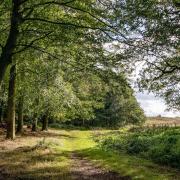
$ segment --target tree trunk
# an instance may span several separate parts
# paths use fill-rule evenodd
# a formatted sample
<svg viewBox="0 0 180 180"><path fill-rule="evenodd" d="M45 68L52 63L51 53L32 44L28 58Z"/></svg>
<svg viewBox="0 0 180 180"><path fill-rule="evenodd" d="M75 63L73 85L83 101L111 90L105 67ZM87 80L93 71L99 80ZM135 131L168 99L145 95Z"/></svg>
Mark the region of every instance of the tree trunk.
<svg viewBox="0 0 180 180"><path fill-rule="evenodd" d="M33 120L32 127L32 132L36 132L37 130L37 118L36 116Z"/></svg>
<svg viewBox="0 0 180 180"><path fill-rule="evenodd" d="M42 126L42 131L47 131L48 129L48 115L46 115L43 117Z"/></svg>
<svg viewBox="0 0 180 180"><path fill-rule="evenodd" d="M0 103L0 126L3 128L5 128L4 121L3 123L4 119L4 103L2 100Z"/></svg>
<svg viewBox="0 0 180 180"><path fill-rule="evenodd" d="M37 127L38 117L37 113L35 113L33 119L32 126L32 130L33 132L37 131ZM35 100L36 103L36 107L38 107L39 103L39 98L38 96ZM37 111L38 111L38 110L37 109Z"/></svg>
<svg viewBox="0 0 180 180"><path fill-rule="evenodd" d="M7 115L8 113L7 124L7 139L14 139L15 137L15 89L16 73L16 65L12 65L10 71L9 87L8 92L8 111Z"/></svg>
<svg viewBox="0 0 180 180"><path fill-rule="evenodd" d="M17 127L17 131L15 131L19 134L21 134L23 131L23 123L24 125L23 120L23 100L25 99L22 97L24 96L20 97L18 105L18 118Z"/></svg>
<svg viewBox="0 0 180 180"><path fill-rule="evenodd" d="M0 126L4 127L3 126L3 102L1 100L0 107Z"/></svg>
<svg viewBox="0 0 180 180"><path fill-rule="evenodd" d="M0 112L0 127L3 126L3 114L1 109Z"/></svg>
<svg viewBox="0 0 180 180"><path fill-rule="evenodd" d="M21 17L19 10L20 10L20 1L22 0L13 0L13 6L11 16L11 24L9 34L6 42L4 47L2 48L2 52L0 56L0 89L1 87L2 81L4 77L5 73L7 69L8 65L12 63L12 55L14 50L16 46L16 43L19 32L19 30L18 30Z"/></svg>
<svg viewBox="0 0 180 180"><path fill-rule="evenodd" d="M1 57L0 59L0 90L1 88L3 79L6 71L9 63L2 62Z"/></svg>

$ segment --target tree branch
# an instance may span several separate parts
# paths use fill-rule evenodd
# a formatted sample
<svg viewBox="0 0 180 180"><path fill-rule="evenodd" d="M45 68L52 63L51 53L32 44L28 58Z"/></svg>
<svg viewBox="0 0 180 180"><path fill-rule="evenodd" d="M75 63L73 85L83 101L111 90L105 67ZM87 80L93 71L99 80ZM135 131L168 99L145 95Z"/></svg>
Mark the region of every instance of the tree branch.
<svg viewBox="0 0 180 180"><path fill-rule="evenodd" d="M23 9L25 10L22 11L33 10L36 8L46 5L52 5L50 4L58 5L62 5L60 6L64 5L77 1L75 0L69 0L71 1L64 2L62 3L54 1L49 1L42 3L34 4L33 7L28 7Z"/></svg>
<svg viewBox="0 0 180 180"><path fill-rule="evenodd" d="M35 39L25 46L23 44L24 48L22 48L22 49L18 51L13 53L14 54L20 53L28 49L28 48L32 47L33 44L37 41L41 40L45 38L53 32L50 32L41 37ZM16 46L18 46L17 44ZM21 46L21 45L20 44L20 46Z"/></svg>
<svg viewBox="0 0 180 180"><path fill-rule="evenodd" d="M38 18L25 18L22 20L27 21L38 21L50 24L59 25L66 26L70 26L78 28L88 29L97 30L107 30L99 27L93 27L89 26L79 25L71 23L59 22L49 20Z"/></svg>

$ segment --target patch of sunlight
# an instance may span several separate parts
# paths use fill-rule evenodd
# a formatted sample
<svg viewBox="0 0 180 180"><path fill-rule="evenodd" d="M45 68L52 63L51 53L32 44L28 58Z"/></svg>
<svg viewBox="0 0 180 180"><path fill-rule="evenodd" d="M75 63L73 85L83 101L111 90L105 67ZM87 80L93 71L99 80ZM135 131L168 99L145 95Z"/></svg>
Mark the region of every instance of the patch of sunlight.
<svg viewBox="0 0 180 180"><path fill-rule="evenodd" d="M78 153L87 158L93 162L97 165L98 164L108 170L118 172L123 176L131 176L134 180L138 179L147 180L163 180L178 179L175 171L164 168L158 166L147 160L146 160L125 154L108 151L103 150L98 148L93 140L93 136L97 136L103 134L111 134L121 132L125 132L126 128L119 131L106 130L84 131L72 130L74 131L59 130L55 130L51 129L46 135L45 137L32 137L28 142L26 137L19 138L18 142L12 143L13 146L17 144L19 149L8 152L1 152L1 158L0 165L6 165L6 173L12 175L12 177L17 177L23 179L60 179L65 180L69 179L69 170L71 166L72 162L71 156L73 152ZM37 148L33 149L37 146Z"/></svg>
<svg viewBox="0 0 180 180"><path fill-rule="evenodd" d="M92 136L92 132L90 131L79 131L75 130L77 131L70 131L66 132L66 135L70 137L62 138L64 139L59 139L63 145L64 146L59 146L58 149L62 151L74 151L81 150L93 147L97 144L93 141Z"/></svg>

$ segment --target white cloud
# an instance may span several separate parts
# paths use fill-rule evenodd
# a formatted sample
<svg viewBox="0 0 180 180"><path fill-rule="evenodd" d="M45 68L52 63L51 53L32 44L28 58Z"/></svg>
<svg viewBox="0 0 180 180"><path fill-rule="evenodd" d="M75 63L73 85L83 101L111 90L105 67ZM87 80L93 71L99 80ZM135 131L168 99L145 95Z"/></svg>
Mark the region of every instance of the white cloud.
<svg viewBox="0 0 180 180"><path fill-rule="evenodd" d="M167 117L175 117L180 116L180 112L167 111L166 108L167 110L167 108L164 101L161 99L156 97L151 93L149 94L145 92L143 93L138 93L140 92L136 93L136 96L137 100L147 116L155 116L159 115Z"/></svg>

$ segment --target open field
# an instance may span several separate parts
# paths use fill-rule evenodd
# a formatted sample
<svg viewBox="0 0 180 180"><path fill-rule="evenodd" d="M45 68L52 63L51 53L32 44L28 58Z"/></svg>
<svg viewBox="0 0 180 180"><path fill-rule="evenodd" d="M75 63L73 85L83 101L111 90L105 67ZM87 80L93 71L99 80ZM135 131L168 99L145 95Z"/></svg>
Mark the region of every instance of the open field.
<svg viewBox="0 0 180 180"><path fill-rule="evenodd" d="M161 117L148 117L146 123L145 121L145 125L150 126L154 126L152 125L158 126L162 126L162 125L166 126L164 125L171 126L180 126L180 117L175 118Z"/></svg>
<svg viewBox="0 0 180 180"><path fill-rule="evenodd" d="M107 152L98 148L96 143L94 142L93 137L105 133L114 133L108 130L94 131L78 131L52 130L52 129L47 132L32 133L27 130L22 137L18 137L13 141L4 141L4 133L1 129L0 136L0 180L23 179L103 179L125 179L166 180L170 179L174 180L179 178L180 174L177 170L165 167L162 167L144 159L122 153Z"/></svg>

